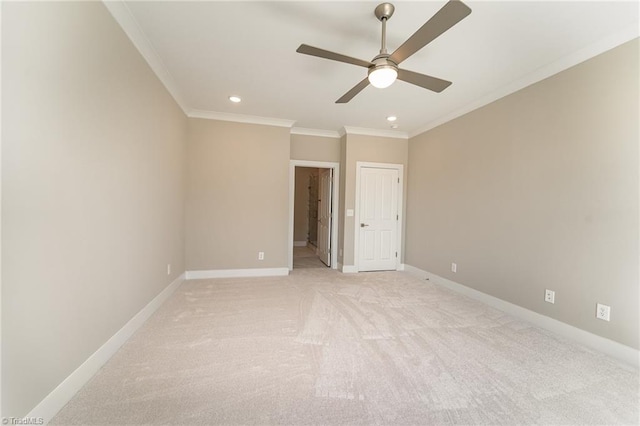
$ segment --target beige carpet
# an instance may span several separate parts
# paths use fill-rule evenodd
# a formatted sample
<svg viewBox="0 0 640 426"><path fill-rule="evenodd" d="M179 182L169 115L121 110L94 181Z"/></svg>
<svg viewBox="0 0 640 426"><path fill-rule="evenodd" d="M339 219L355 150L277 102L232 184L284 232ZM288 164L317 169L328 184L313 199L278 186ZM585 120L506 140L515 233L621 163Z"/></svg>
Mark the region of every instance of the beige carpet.
<svg viewBox="0 0 640 426"><path fill-rule="evenodd" d="M327 267L320 259L316 254L314 249L307 247L294 247L293 260L293 269L308 268L325 268Z"/></svg>
<svg viewBox="0 0 640 426"><path fill-rule="evenodd" d="M172 296L53 420L51 424L208 424L289 424L293 425L382 424L388 425L461 424L638 424L638 371L467 298L401 272L343 274L326 268L296 270L288 277L186 281Z"/></svg>

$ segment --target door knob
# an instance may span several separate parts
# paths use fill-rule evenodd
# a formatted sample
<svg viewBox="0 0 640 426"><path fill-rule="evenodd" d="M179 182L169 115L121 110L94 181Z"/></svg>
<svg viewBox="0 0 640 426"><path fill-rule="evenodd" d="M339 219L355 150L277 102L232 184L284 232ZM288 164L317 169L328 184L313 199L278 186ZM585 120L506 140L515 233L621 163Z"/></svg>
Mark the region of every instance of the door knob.
<svg viewBox="0 0 640 426"><path fill-rule="evenodd" d="M360 224L361 228L363 228L369 226L368 224L362 223Z"/></svg>

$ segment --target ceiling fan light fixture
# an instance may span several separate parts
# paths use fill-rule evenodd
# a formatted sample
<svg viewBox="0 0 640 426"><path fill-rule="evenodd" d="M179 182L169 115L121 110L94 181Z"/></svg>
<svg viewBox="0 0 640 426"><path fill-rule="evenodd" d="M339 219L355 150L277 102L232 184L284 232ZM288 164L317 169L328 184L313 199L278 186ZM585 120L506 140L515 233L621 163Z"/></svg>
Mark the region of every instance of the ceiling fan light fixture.
<svg viewBox="0 0 640 426"><path fill-rule="evenodd" d="M377 88L386 88L390 86L394 83L397 78L398 74L396 69L389 65L381 65L375 67L370 70L368 75L368 79L371 85Z"/></svg>

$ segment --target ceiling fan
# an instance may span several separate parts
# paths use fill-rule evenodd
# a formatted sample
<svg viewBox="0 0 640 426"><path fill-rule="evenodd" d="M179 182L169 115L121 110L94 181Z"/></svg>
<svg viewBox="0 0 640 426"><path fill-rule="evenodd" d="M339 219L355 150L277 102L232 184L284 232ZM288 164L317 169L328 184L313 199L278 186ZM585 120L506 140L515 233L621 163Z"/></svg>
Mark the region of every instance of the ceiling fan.
<svg viewBox="0 0 640 426"><path fill-rule="evenodd" d="M381 89L390 86L397 78L404 81L439 93L453 83L434 77L398 68L399 64L425 46L471 13L471 9L459 0L450 0L430 19L396 50L392 54L388 54L386 47L386 23L394 13L395 7L390 3L379 4L374 11L375 16L382 22L382 37L380 53L370 61L362 60L303 44L300 45L296 52L368 68L368 76L341 97L335 103L347 103L361 91L370 84Z"/></svg>

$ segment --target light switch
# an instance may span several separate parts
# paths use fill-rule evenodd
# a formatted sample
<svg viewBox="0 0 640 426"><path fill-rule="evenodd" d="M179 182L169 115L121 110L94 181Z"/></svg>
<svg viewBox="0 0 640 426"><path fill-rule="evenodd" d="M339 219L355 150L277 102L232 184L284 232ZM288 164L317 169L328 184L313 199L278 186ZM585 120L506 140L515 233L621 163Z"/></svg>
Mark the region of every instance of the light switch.
<svg viewBox="0 0 640 426"><path fill-rule="evenodd" d="M346 216L349 217L353 217L354 215L354 210L352 209L347 209L346 212Z"/></svg>

